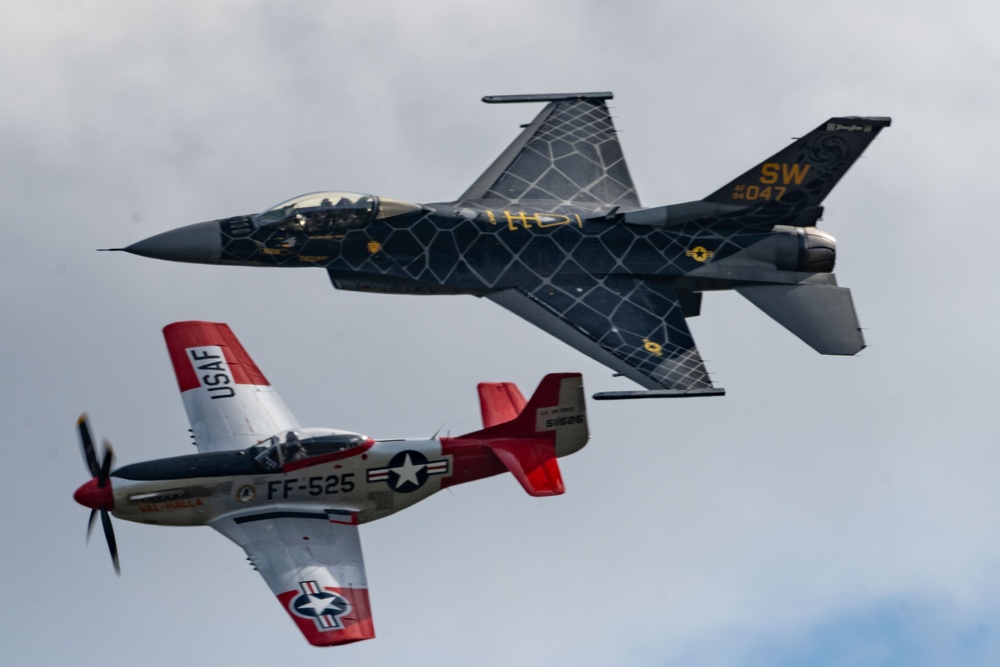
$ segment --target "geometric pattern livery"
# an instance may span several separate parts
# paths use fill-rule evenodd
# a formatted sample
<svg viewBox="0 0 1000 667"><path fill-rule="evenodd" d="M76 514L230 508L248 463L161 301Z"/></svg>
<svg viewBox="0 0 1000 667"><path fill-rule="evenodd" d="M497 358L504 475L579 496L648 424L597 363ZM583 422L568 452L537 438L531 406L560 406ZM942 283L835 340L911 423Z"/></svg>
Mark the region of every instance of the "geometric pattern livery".
<svg viewBox="0 0 1000 667"><path fill-rule="evenodd" d="M671 284L612 275L598 281L586 289L560 290L552 285L543 285L525 294L542 303L562 319L652 382L639 382L650 388L662 388L683 390L708 388L712 386L686 323L682 307Z"/></svg>
<svg viewBox="0 0 1000 667"><path fill-rule="evenodd" d="M607 276L590 283L577 282L573 293L547 284L531 290L513 289L487 294L488 298L647 389L691 393L713 389L710 380L686 323L683 304L669 282L646 281L624 276Z"/></svg>
<svg viewBox="0 0 1000 667"><path fill-rule="evenodd" d="M510 207L529 200L548 200L559 206L599 205L636 207L640 205L613 123L603 97L550 102L521 135L526 139L523 146L511 160L505 153L480 180L460 197L461 201L492 200L482 204Z"/></svg>
<svg viewBox="0 0 1000 667"><path fill-rule="evenodd" d="M684 319L700 314L702 292L768 285L834 285L835 239L814 228L822 213L821 201L891 119L871 117L834 117L702 200L642 209L606 105L611 93L485 97L488 102L548 101L544 109L457 201L414 205L348 193L315 193L288 201L263 214L201 223L146 239L125 249L138 254L182 261L245 265L324 268L338 289L401 294L468 294L487 297L649 389L666 389L655 395L716 395ZM822 332L821 353L854 354L864 346L847 292L799 290L793 294L837 297L847 318L817 307L803 311L791 302L788 291L771 291L768 314L799 337L821 340L809 332ZM337 212L341 202L356 202L349 219ZM219 246L192 252L199 239ZM331 229L323 220L354 220Z"/></svg>

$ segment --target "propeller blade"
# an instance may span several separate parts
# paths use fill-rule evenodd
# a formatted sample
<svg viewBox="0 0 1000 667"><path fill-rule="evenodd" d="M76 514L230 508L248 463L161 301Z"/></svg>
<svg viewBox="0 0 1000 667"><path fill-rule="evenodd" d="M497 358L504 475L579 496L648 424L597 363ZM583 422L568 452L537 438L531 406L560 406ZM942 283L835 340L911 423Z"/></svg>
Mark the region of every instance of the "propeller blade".
<svg viewBox="0 0 1000 667"><path fill-rule="evenodd" d="M110 443L107 439L103 440L104 451L103 458L99 463L97 457L87 415L83 413L79 418L77 424L79 437L84 456L85 462L92 476L96 479L98 487L102 488L107 485L115 455ZM120 566L117 545L110 514L106 508L92 509L88 520L86 537L89 542L97 514L100 513L102 525L116 574L120 576ZM89 506L93 506L87 501L77 500ZM85 489L85 484L78 493ZM104 504L100 502L95 504Z"/></svg>
<svg viewBox="0 0 1000 667"><path fill-rule="evenodd" d="M88 417L86 413L82 413L78 419L77 423L79 436L86 464L92 476L96 477L100 469L97 458L89 425Z"/></svg>
<svg viewBox="0 0 1000 667"><path fill-rule="evenodd" d="M89 517L86 536L86 541L89 545L90 534L91 535L95 519L98 513L98 510L92 509Z"/></svg>
<svg viewBox="0 0 1000 667"><path fill-rule="evenodd" d="M107 481L114 458L114 452L109 441L104 438L103 443L105 451L103 460L96 476L98 480L98 486L103 488Z"/></svg>
<svg viewBox="0 0 1000 667"><path fill-rule="evenodd" d="M116 574L120 576L120 565L116 541L111 521L110 516L107 510L101 509L100 512L104 531L110 552Z"/></svg>

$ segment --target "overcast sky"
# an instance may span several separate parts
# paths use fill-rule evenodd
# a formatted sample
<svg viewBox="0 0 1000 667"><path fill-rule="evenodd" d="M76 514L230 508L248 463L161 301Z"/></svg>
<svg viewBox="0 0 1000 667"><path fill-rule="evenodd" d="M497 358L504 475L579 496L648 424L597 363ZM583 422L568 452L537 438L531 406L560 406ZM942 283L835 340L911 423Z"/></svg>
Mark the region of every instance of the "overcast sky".
<svg viewBox="0 0 1000 667"><path fill-rule="evenodd" d="M997 446L997 176L1000 50L994 37L1000 10L987 1L919 2L502 2L60 2L12 0L0 22L0 218L7 243L0 267L0 409L7 434L0 483L4 553L0 577L0 636L5 664L328 664L781 666L786 665L994 665L1000 662L1000 453ZM486 106L482 95L612 89L614 115L639 194L646 206L699 199L833 115L891 115L894 120L828 198L821 228L837 237L839 283L851 288L870 347L854 358L821 357L734 293L709 294L691 328L724 398L591 403L589 447L561 462L568 492L559 498L530 499L510 475L465 485L361 529L377 639L324 651L309 647L237 547L207 528L160 528L116 521L123 577L115 578L101 536L84 546L87 510L72 503L72 491L88 477L72 430L78 413L88 409L98 436L112 439L121 464L194 451L160 331L173 320L227 321L303 424L348 429L384 438L478 429L477 381L516 381L527 395L546 372L581 371L589 393L634 385L489 302L468 297L400 297L335 291L322 271L194 266L101 252L183 224L257 211L297 194L326 188L367 192L418 202L453 200L541 109L538 105Z"/></svg>

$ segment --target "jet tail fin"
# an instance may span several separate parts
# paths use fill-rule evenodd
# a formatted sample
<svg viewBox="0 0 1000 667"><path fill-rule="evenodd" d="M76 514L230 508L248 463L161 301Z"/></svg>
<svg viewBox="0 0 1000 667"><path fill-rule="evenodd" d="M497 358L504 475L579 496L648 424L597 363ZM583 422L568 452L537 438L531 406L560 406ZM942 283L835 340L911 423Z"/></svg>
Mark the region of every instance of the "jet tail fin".
<svg viewBox="0 0 1000 667"><path fill-rule="evenodd" d="M529 401L525 402L516 386L510 383L482 383L479 389L485 429L461 436L457 440L474 441L489 448L497 458L531 496L545 496L562 494L565 490L556 458L572 453L583 447L589 438L582 378L578 372L546 375Z"/></svg>
<svg viewBox="0 0 1000 667"><path fill-rule="evenodd" d="M705 198L704 202L724 204L768 204L799 209L818 206L869 144L875 139L881 129L892 124L889 117L834 117Z"/></svg>
<svg viewBox="0 0 1000 667"><path fill-rule="evenodd" d="M736 291L821 354L834 355L854 355L864 348L865 344L849 289L833 285L801 284L797 285L760 285L736 287Z"/></svg>

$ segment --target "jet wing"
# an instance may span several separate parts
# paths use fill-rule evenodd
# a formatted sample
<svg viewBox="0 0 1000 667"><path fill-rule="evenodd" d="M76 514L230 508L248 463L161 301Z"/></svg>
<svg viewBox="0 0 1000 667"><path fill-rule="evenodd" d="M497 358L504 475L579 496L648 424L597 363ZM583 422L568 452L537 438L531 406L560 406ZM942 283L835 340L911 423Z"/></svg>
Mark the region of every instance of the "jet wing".
<svg viewBox="0 0 1000 667"><path fill-rule="evenodd" d="M611 92L544 95L491 96L482 98L486 103L549 102L546 106L515 140L462 196L461 201L491 200L489 205L495 207L513 206L525 200L550 200L564 205L640 207L640 203L621 149L615 128L604 100L613 98Z"/></svg>
<svg viewBox="0 0 1000 667"><path fill-rule="evenodd" d="M365 572L357 525L351 525L351 512L340 510L320 510L302 511L298 509L272 507L269 511L220 519L210 525L244 549L254 568L258 571L309 642L318 646L344 644L374 637Z"/></svg>
<svg viewBox="0 0 1000 667"><path fill-rule="evenodd" d="M651 391L604 392L593 396L599 399L721 395L725 390L713 386L687 326L682 305L672 284L619 276L607 276L589 283L566 286L545 283L534 289L508 289L485 296Z"/></svg>
<svg viewBox="0 0 1000 667"><path fill-rule="evenodd" d="M279 432L298 428L298 422L226 324L195 321L172 323L164 328L164 335L197 448L201 452L243 449Z"/></svg>

